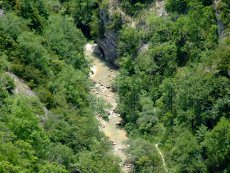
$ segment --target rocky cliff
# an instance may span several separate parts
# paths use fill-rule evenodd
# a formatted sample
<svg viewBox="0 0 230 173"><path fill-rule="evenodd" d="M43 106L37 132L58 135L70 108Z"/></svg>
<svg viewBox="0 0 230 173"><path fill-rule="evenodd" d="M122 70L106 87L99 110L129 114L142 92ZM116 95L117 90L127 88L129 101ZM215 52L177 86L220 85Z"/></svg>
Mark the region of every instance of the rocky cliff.
<svg viewBox="0 0 230 173"><path fill-rule="evenodd" d="M142 13L141 13L135 17L130 16L125 13L121 7L121 1L117 0L109 0L109 1L106 7L100 8L100 20L103 27L104 32L103 35L96 39L97 44L102 53L103 57L108 61L117 66L116 60L118 56L117 48L118 38L118 31L120 28L116 26L118 24L115 24L115 28L109 26L114 25L114 20L119 16L121 20L121 24L129 25L130 26L135 28L142 27L141 23L143 23L142 17ZM165 0L157 0L150 4L149 5L148 10L144 10L145 14L143 15L148 15L151 13L155 12L156 14L157 15L162 17L167 16L167 13L164 7Z"/></svg>
<svg viewBox="0 0 230 173"><path fill-rule="evenodd" d="M112 12L114 9L109 4L108 9L100 9L100 19L104 28L104 32L103 36L97 39L96 41L105 59L115 65L117 65L115 62L115 61L117 57L117 40L118 34L116 30L114 29L108 29L107 25L108 26L111 24L112 20Z"/></svg>
<svg viewBox="0 0 230 173"><path fill-rule="evenodd" d="M220 10L218 8L219 4L221 0L214 0L213 7L213 8L215 12L217 22L218 30L218 35L220 39L224 37L224 25L221 20L220 17Z"/></svg>
<svg viewBox="0 0 230 173"><path fill-rule="evenodd" d="M116 65L115 61L117 57L117 33L113 30L109 31L108 29L106 32L105 30L104 36L102 38L98 38L96 41L105 59L115 65Z"/></svg>

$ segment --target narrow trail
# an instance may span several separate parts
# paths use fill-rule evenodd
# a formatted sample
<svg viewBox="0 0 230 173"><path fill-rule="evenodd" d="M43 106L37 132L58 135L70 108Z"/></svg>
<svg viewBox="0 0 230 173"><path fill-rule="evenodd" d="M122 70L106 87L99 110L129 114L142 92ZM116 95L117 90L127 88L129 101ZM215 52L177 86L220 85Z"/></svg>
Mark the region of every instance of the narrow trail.
<svg viewBox="0 0 230 173"><path fill-rule="evenodd" d="M163 155L158 146L160 144L157 144L159 143L155 144L155 146L158 152L161 157L162 162L165 172L168 172L168 169L167 169L165 160Z"/></svg>
<svg viewBox="0 0 230 173"><path fill-rule="evenodd" d="M128 145L124 143L128 140L128 139L126 131L118 126L117 124L122 121L122 120L119 114L115 112L115 109L117 105L116 97L117 99L116 93L113 92L111 88L112 83L113 79L117 76L118 71L114 69L105 62L103 61L94 54L95 45L92 45L88 43L85 47L85 56L91 58L93 62L92 63L92 69L91 67L92 72L90 76L93 81L96 85L90 91L98 97L101 98L111 105L113 106L111 108L107 110L109 113L109 121L107 121L103 120L98 114L97 119L99 120L100 124L100 128L112 143L113 145L114 155L115 155L121 159L121 161L120 165L124 173L128 173L132 171L132 166L129 162L129 158L126 152L125 151L128 147Z"/></svg>

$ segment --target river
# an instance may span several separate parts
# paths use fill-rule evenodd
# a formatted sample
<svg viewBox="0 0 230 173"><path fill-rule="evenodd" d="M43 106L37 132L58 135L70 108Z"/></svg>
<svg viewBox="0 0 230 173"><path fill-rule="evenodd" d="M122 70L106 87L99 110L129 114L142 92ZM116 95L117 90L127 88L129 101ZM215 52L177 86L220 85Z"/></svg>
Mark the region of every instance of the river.
<svg viewBox="0 0 230 173"><path fill-rule="evenodd" d="M90 77L93 81L95 84L91 91L94 94L98 97L101 98L112 106L111 107L108 111L109 113L109 119L110 120L106 121L99 116L97 116L98 121L99 119L100 124L100 128L102 131L108 138L112 143L113 145L114 155L115 155L121 159L121 163L120 163L123 173L127 173L131 172L132 166L129 162L128 160L129 160L127 153L124 151L129 147L126 143L128 139L126 131L117 125L118 123L122 121L122 120L119 114L115 112L115 111L117 104L117 95L112 90L112 82L118 73L119 72L115 69L109 64L103 60L98 56L94 54L95 45L87 43L85 47L85 56L91 59L92 60L91 69L92 73L91 73Z"/></svg>

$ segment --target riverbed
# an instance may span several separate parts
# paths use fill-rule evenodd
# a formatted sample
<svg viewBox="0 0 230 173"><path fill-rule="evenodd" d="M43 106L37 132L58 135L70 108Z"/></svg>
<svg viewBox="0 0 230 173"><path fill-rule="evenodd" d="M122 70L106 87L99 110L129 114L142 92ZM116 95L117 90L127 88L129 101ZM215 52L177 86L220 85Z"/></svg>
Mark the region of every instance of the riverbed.
<svg viewBox="0 0 230 173"><path fill-rule="evenodd" d="M113 146L114 154L122 160L120 164L123 172L127 173L131 172L131 168L132 166L129 162L129 158L125 150L128 148L128 144L126 143L128 139L126 131L119 126L119 124L122 120L119 114L115 112L117 104L117 95L112 90L112 83L118 73L118 71L110 64L103 60L100 56L95 54L94 51L97 45L88 43L85 47L85 56L91 59L91 72L90 77L95 85L90 91L98 97L103 99L106 102L112 106L107 110L109 114L109 119L110 120L106 121L99 116L101 115L97 115L97 119L99 120L100 124L100 128L102 132L106 135L111 142Z"/></svg>

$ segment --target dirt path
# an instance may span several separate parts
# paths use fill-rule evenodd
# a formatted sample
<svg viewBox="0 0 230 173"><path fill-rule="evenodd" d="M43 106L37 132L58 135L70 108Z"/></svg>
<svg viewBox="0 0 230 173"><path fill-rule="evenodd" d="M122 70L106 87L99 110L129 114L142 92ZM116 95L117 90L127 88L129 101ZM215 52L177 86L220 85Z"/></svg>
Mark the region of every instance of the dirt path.
<svg viewBox="0 0 230 173"><path fill-rule="evenodd" d="M158 146L160 144L157 144L159 143L155 144L155 146L158 152L161 157L162 162L165 172L168 172L168 169L167 169L165 160L163 155Z"/></svg>
<svg viewBox="0 0 230 173"><path fill-rule="evenodd" d="M122 121L120 115L115 112L115 109L117 105L116 97L117 98L116 94L112 91L111 86L113 80L118 72L110 66L105 62L99 58L93 53L96 45L92 45L88 43L85 47L85 54L86 56L91 58L93 62L92 63L92 69L91 67L92 72L90 76L93 81L94 81L95 85L92 89L92 93L93 93L98 97L102 98L103 99L108 103L112 105L112 107L108 110L109 114L109 121L106 121L102 119L102 118L98 116L97 118L102 126L100 128L113 144L114 154L119 157L121 160L120 166L121 164L122 171L126 173L131 172L131 168L132 166L128 161L128 157L124 150L127 149L128 145L124 143L128 140L127 136L126 131L118 126L117 123Z"/></svg>

